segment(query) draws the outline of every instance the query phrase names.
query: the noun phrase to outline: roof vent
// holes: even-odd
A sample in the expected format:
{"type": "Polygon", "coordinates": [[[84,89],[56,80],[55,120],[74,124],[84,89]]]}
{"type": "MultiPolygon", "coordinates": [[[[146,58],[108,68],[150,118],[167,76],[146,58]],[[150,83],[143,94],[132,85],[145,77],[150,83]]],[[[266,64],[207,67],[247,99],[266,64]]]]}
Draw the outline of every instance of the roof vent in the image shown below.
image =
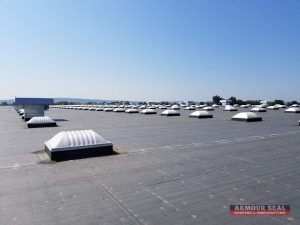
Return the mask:
{"type": "Polygon", "coordinates": [[[169,109],[171,110],[164,110],[161,114],[161,115],[166,116],[180,116],[180,112],[179,112],[175,110],[169,109]]]}
{"type": "Polygon", "coordinates": [[[204,111],[196,111],[192,113],[189,115],[189,117],[194,118],[213,118],[213,116],[210,112],[204,111]]]}
{"type": "Polygon", "coordinates": [[[112,143],[106,140],[101,136],[92,130],[78,130],[76,131],[64,131],[57,134],[49,140],[50,141],[45,142],[45,150],[51,159],[57,161],[65,160],[82,158],[98,156],[103,155],[113,154],[113,147],[112,143]]]}
{"type": "Polygon", "coordinates": [[[262,121],[262,117],[253,112],[243,112],[239,113],[234,116],[233,116],[231,120],[245,121],[247,122],[262,121]]]}
{"type": "Polygon", "coordinates": [[[32,117],[27,123],[27,127],[30,128],[43,127],[47,127],[56,126],[56,122],[49,117],[47,116],[43,116],[41,117],[32,117]]]}

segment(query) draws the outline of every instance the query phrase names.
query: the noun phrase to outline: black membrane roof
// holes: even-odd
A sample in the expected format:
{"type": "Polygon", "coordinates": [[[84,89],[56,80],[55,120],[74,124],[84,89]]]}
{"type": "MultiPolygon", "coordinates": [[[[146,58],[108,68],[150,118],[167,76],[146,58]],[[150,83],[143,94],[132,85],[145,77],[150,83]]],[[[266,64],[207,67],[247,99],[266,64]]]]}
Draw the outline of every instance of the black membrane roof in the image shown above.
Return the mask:
{"type": "MultiPolygon", "coordinates": [[[[213,112],[214,119],[202,119],[188,118],[190,111],[181,110],[179,117],[162,117],[159,110],[157,115],[148,115],[64,109],[50,109],[45,113],[57,122],[57,127],[26,129],[26,124],[12,108],[0,107],[0,224],[47,225],[139,224],[143,225],[178,224],[300,224],[300,128],[298,124],[300,114],[285,114],[282,109],[275,111],[271,110],[262,114],[263,121],[258,123],[244,123],[229,120],[238,112],[224,112],[221,107],[213,112]],[[44,143],[60,131],[72,130],[92,129],[114,144],[114,150],[120,154],[59,162],[50,162],[44,150],[44,143]],[[234,204],[268,205],[291,205],[291,216],[230,216],[229,207],[234,204]]],[[[239,109],[240,113],[251,109],[239,109]]]]}

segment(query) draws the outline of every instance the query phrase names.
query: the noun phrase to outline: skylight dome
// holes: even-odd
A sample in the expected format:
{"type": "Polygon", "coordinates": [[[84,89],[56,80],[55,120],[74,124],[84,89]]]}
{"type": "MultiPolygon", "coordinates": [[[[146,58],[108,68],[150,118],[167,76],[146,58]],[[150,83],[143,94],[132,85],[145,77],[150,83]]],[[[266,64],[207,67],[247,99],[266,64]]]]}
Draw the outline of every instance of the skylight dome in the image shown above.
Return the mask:
{"type": "Polygon", "coordinates": [[[27,126],[28,128],[41,127],[47,127],[56,126],[56,122],[54,120],[47,116],[42,116],[40,117],[33,117],[27,122],[27,126]]]}
{"type": "Polygon", "coordinates": [[[156,114],[157,112],[155,110],[151,109],[145,109],[140,112],[142,114],[156,114]]]}
{"type": "Polygon", "coordinates": [[[117,112],[125,112],[125,108],[116,108],[112,111],[117,112]]]}
{"type": "Polygon", "coordinates": [[[171,109],[169,110],[164,110],[161,114],[161,115],[166,116],[180,116],[180,112],[176,110],[171,109]]]}
{"type": "Polygon", "coordinates": [[[124,112],[129,113],[139,113],[139,110],[132,108],[128,109],[124,112]]]}
{"type": "Polygon", "coordinates": [[[237,111],[237,108],[234,107],[230,105],[226,105],[223,110],[224,111],[237,111]]]}
{"type": "Polygon", "coordinates": [[[243,112],[239,113],[234,116],[233,116],[231,120],[245,121],[247,122],[262,121],[262,117],[253,112],[243,112]]]}
{"type": "Polygon", "coordinates": [[[195,107],[191,106],[188,106],[183,109],[187,110],[195,110],[195,107]]]}
{"type": "Polygon", "coordinates": [[[255,107],[250,110],[252,112],[266,112],[266,109],[264,108],[259,107],[255,107]]]}
{"type": "Polygon", "coordinates": [[[213,116],[210,112],[206,111],[196,111],[192,113],[188,116],[190,117],[193,118],[213,118],[213,116]]]}
{"type": "Polygon", "coordinates": [[[296,107],[292,107],[287,109],[283,112],[288,113],[300,113],[300,108],[296,107]]]}
{"type": "Polygon", "coordinates": [[[72,159],[88,157],[97,156],[105,154],[109,154],[113,153],[113,147],[112,143],[106,140],[101,136],[92,130],[79,130],[75,131],[63,131],[57,134],[49,140],[50,141],[45,142],[45,148],[46,152],[52,160],[56,160],[56,161],[72,159]]]}
{"type": "Polygon", "coordinates": [[[267,109],[272,110],[279,110],[279,107],[277,106],[268,106],[267,109]]]}
{"type": "Polygon", "coordinates": [[[172,105],[170,108],[174,110],[180,110],[180,107],[179,106],[175,104],[176,105],[172,105]]]}
{"type": "Polygon", "coordinates": [[[214,108],[210,106],[205,106],[207,107],[203,107],[202,110],[210,111],[214,111],[214,108]]]}
{"type": "Polygon", "coordinates": [[[109,108],[104,108],[103,111],[108,112],[114,111],[113,110],[113,108],[107,107],[109,108]]]}

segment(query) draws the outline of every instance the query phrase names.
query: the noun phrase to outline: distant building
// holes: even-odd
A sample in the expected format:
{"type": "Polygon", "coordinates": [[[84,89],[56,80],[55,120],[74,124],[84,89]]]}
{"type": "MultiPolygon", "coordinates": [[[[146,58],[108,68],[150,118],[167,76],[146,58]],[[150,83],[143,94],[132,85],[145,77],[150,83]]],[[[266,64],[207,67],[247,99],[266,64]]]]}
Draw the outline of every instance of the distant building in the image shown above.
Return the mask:
{"type": "Polygon", "coordinates": [[[220,100],[220,102],[222,105],[223,106],[230,105],[232,102],[232,100],[228,99],[223,99],[225,100],[220,100]]]}
{"type": "Polygon", "coordinates": [[[153,102],[149,101],[150,102],[146,102],[148,106],[149,105],[152,106],[150,105],[155,105],[156,103],[157,102],[153,102]]]}
{"type": "Polygon", "coordinates": [[[17,109],[24,109],[24,117],[25,121],[27,121],[36,116],[44,116],[44,110],[48,108],[50,104],[54,104],[54,99],[50,98],[21,98],[17,97],[15,98],[15,102],[14,104],[17,109]]]}
{"type": "Polygon", "coordinates": [[[181,102],[180,105],[183,106],[188,106],[195,105],[195,102],[193,101],[183,101],[185,102],[181,102]]]}
{"type": "Polygon", "coordinates": [[[261,103],[259,104],[266,106],[272,105],[271,104],[272,102],[271,101],[263,100],[259,102],[261,103]]]}

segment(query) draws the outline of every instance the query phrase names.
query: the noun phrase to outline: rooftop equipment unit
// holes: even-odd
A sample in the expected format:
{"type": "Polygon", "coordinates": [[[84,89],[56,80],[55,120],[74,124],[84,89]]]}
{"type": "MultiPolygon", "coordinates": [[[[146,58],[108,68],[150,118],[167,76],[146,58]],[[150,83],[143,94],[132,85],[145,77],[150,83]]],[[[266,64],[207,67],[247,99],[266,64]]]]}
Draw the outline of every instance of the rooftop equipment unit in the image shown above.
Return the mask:
{"type": "Polygon", "coordinates": [[[234,116],[233,116],[231,120],[244,121],[249,122],[262,121],[262,117],[253,112],[243,112],[239,113],[234,116]]]}
{"type": "Polygon", "coordinates": [[[92,157],[113,154],[113,147],[112,143],[106,140],[101,136],[92,130],[79,130],[75,131],[63,131],[53,136],[50,140],[45,142],[45,150],[51,160],[58,161],[73,159],[92,157]]]}
{"type": "Polygon", "coordinates": [[[24,117],[25,121],[27,121],[36,116],[44,116],[44,111],[50,104],[54,104],[54,100],[50,98],[21,98],[17,97],[16,96],[14,105],[22,105],[24,109],[24,117]]]}
{"type": "Polygon", "coordinates": [[[56,122],[49,117],[48,116],[44,116],[42,117],[33,117],[27,122],[27,126],[28,128],[45,127],[52,127],[57,125],[56,122]]]}

